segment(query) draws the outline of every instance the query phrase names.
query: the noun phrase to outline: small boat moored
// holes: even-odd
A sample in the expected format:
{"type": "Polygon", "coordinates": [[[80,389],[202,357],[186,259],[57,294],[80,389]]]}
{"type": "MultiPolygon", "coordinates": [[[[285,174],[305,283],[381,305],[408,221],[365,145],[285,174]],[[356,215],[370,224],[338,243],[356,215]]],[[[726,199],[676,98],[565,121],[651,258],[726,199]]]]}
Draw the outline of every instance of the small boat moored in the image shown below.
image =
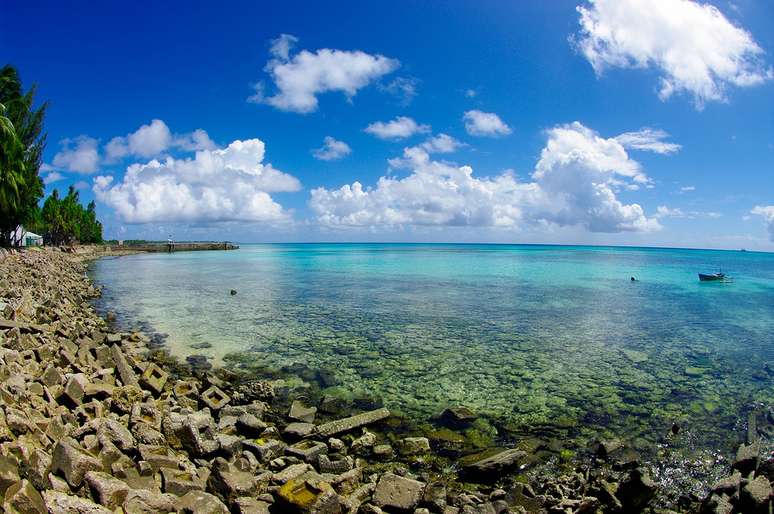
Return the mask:
{"type": "Polygon", "coordinates": [[[720,281],[726,278],[725,274],[721,272],[717,272],[719,273],[705,274],[699,273],[698,275],[700,281],[720,281]]]}

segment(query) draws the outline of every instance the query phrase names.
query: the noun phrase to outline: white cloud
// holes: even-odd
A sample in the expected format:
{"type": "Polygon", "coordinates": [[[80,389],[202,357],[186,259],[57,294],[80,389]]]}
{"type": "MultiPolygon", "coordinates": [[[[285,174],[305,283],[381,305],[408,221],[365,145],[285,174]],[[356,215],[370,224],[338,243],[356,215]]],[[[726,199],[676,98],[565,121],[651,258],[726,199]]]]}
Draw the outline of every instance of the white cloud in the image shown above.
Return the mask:
{"type": "Polygon", "coordinates": [[[51,171],[47,173],[47,174],[43,179],[43,183],[47,185],[54,182],[62,180],[65,177],[60,173],[55,171],[51,171]]]}
{"type": "Polygon", "coordinates": [[[167,157],[163,162],[153,160],[145,164],[137,163],[129,166],[121,182],[113,185],[113,176],[99,176],[94,179],[94,191],[97,198],[115,210],[120,219],[128,223],[142,223],[158,221],[173,222],[259,221],[268,222],[289,220],[289,213],[273,200],[269,193],[298,191],[301,186],[296,178],[273,168],[270,164],[262,164],[264,156],[264,143],[257,139],[243,141],[236,140],[223,150],[200,150],[194,158],[178,159],[167,157]]]}
{"type": "Polygon", "coordinates": [[[679,208],[671,208],[663,205],[658,207],[655,216],[657,218],[685,218],[689,219],[704,218],[710,218],[715,219],[721,217],[721,213],[711,211],[707,212],[703,211],[690,211],[686,212],[679,208]]]}
{"type": "Polygon", "coordinates": [[[277,38],[271,41],[270,54],[276,59],[283,61],[287,61],[289,58],[290,51],[298,41],[298,37],[283,33],[277,38]]]}
{"type": "Polygon", "coordinates": [[[256,93],[247,100],[253,103],[265,103],[281,110],[302,113],[314,112],[318,106],[317,94],[336,91],[343,92],[349,100],[362,88],[399,67],[399,61],[380,55],[373,55],[360,51],[347,51],[327,49],[321,49],[314,52],[303,50],[293,56],[289,55],[293,46],[298,40],[293,36],[283,34],[277,39],[273,40],[270,52],[273,58],[267,63],[265,70],[271,77],[277,91],[273,96],[266,96],[262,84],[256,85],[256,93]]]}
{"type": "Polygon", "coordinates": [[[369,133],[381,139],[403,139],[419,133],[425,133],[429,132],[431,128],[429,125],[419,124],[410,117],[401,116],[388,122],[376,122],[372,123],[365,128],[365,132],[369,133]]]}
{"type": "Polygon", "coordinates": [[[390,165],[408,168],[412,172],[404,178],[381,177],[374,188],[364,188],[360,182],[345,185],[338,189],[316,188],[311,193],[310,206],[322,225],[330,227],[402,227],[414,225],[495,227],[517,228],[527,225],[581,226],[594,232],[651,231],[662,228],[656,219],[646,217],[639,204],[624,204],[616,196],[617,190],[630,184],[648,183],[648,179],[637,162],[629,158],[624,147],[614,138],[605,139],[578,122],[568,125],[559,126],[547,131],[548,141],[532,176],[533,182],[520,183],[510,171],[493,177],[475,177],[471,167],[432,160],[428,152],[420,147],[405,148],[403,158],[390,160],[390,165]]]}
{"type": "Polygon", "coordinates": [[[578,47],[599,76],[607,67],[636,68],[655,68],[661,73],[659,96],[663,101],[676,93],[687,93],[693,95],[696,106],[701,109],[706,101],[724,101],[728,85],[743,87],[756,85],[772,78],[772,70],[763,61],[763,51],[748,32],[730,22],[716,7],[687,0],[590,0],[589,6],[578,6],[581,29],[576,39],[578,47]]]}
{"type": "Polygon", "coordinates": [[[684,186],[680,188],[680,192],[683,193],[695,191],[696,187],[694,186],[684,186]]]}
{"type": "Polygon", "coordinates": [[[473,89],[467,89],[465,92],[465,96],[468,98],[473,98],[477,96],[477,91],[473,89]]]}
{"type": "Polygon", "coordinates": [[[345,142],[337,140],[330,136],[325,136],[323,146],[312,151],[313,155],[316,159],[327,161],[337,160],[351,154],[352,150],[345,142]]]}
{"type": "Polygon", "coordinates": [[[665,131],[646,128],[633,132],[628,132],[615,137],[615,139],[625,147],[629,149],[651,151],[661,154],[667,154],[676,152],[681,149],[681,145],[662,141],[670,136],[665,131]]]}
{"type": "Polygon", "coordinates": [[[420,145],[420,147],[429,153],[452,153],[465,144],[444,133],[441,133],[429,139],[420,145]]]}
{"type": "Polygon", "coordinates": [[[96,172],[98,168],[100,158],[98,148],[98,140],[82,135],[74,139],[63,139],[60,143],[62,150],[55,154],[52,162],[54,167],[72,172],[88,174],[96,172]]]}
{"type": "Polygon", "coordinates": [[[173,146],[185,151],[213,150],[217,148],[217,146],[210,138],[207,132],[202,129],[197,129],[188,134],[176,135],[173,141],[173,146]]]}
{"type": "Polygon", "coordinates": [[[465,128],[468,134],[475,136],[498,136],[510,134],[512,131],[508,125],[503,122],[497,114],[493,113],[488,113],[477,110],[471,110],[464,113],[463,119],[465,122],[465,128]]]}
{"type": "Polygon", "coordinates": [[[416,78],[404,77],[397,77],[386,85],[379,87],[384,91],[396,97],[401,105],[405,106],[409,105],[417,94],[417,87],[419,82],[416,78]]]}
{"type": "Polygon", "coordinates": [[[171,148],[176,148],[186,151],[211,150],[217,147],[209,137],[206,131],[199,129],[187,134],[173,135],[164,121],[159,119],[153,119],[149,124],[143,125],[134,132],[125,136],[114,137],[106,144],[104,149],[107,162],[114,162],[129,156],[147,158],[159,156],[171,148]]]}
{"type": "Polygon", "coordinates": [[[762,206],[756,206],[751,210],[751,214],[757,215],[763,217],[768,226],[769,237],[771,241],[774,241],[774,205],[762,206]]]}

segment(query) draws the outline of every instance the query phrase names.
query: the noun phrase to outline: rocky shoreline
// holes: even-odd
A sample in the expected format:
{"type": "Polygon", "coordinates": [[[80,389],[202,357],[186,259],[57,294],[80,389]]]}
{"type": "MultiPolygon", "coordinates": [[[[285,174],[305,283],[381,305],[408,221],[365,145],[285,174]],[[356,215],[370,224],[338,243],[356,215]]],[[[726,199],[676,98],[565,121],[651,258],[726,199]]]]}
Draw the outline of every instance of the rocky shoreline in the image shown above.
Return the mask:
{"type": "MultiPolygon", "coordinates": [[[[366,404],[341,406],[334,398],[317,399],[282,383],[226,370],[180,364],[149,347],[150,338],[143,333],[114,331],[89,303],[101,293],[85,275],[87,260],[116,254],[98,247],[66,252],[55,249],[0,253],[0,504],[4,512],[34,513],[169,512],[194,513],[376,513],[383,512],[448,513],[604,513],[675,512],[655,507],[660,491],[638,459],[615,441],[598,441],[589,460],[557,462],[554,474],[528,473],[534,458],[528,447],[493,448],[461,459],[445,447],[456,442],[405,434],[395,429],[402,423],[384,407],[366,404]]],[[[770,512],[774,461],[761,459],[755,416],[748,428],[748,444],[741,446],[728,477],[717,484],[706,498],[686,497],[671,507],[682,512],[770,512]]],[[[464,408],[450,408],[440,417],[452,437],[455,428],[471,423],[476,416],[464,408]]]]}

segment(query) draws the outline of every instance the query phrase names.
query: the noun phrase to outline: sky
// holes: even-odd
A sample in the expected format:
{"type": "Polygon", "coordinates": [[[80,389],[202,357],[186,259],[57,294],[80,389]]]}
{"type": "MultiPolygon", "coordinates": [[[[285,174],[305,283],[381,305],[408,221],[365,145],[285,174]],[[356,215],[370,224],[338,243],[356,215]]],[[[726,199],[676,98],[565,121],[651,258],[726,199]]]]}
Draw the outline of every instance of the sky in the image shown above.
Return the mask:
{"type": "Polygon", "coordinates": [[[212,2],[49,2],[0,0],[0,49],[4,61],[17,66],[25,86],[37,84],[37,99],[49,101],[43,174],[47,192],[75,185],[86,202],[94,199],[108,239],[208,239],[244,242],[313,241],[383,241],[602,244],[774,250],[774,3],[764,0],[695,2],[688,0],[590,0],[526,2],[212,2]]]}

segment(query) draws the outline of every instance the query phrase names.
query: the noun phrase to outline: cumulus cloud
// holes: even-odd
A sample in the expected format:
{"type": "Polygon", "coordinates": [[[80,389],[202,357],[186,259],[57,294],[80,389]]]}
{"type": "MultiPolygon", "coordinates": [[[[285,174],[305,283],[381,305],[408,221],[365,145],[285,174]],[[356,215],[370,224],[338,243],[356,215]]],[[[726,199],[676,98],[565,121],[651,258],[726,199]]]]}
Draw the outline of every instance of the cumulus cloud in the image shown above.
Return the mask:
{"type": "Polygon", "coordinates": [[[661,154],[667,154],[676,152],[681,149],[681,145],[664,141],[669,136],[665,131],[646,128],[633,132],[627,132],[614,138],[625,147],[630,149],[651,151],[661,154]]]}
{"type": "Polygon", "coordinates": [[[768,227],[769,236],[771,241],[774,241],[774,205],[762,206],[756,206],[751,210],[751,214],[763,217],[768,227]]]}
{"type": "Polygon", "coordinates": [[[263,84],[256,85],[256,93],[248,98],[249,102],[267,104],[281,110],[302,113],[309,113],[317,110],[318,104],[317,94],[329,92],[342,92],[351,100],[359,90],[385,75],[389,74],[399,67],[399,61],[378,54],[374,55],[359,51],[348,51],[327,49],[320,49],[314,52],[303,50],[291,57],[291,52],[298,39],[290,35],[284,34],[272,41],[270,52],[272,57],[265,67],[275,86],[276,92],[270,96],[266,96],[263,84]]]}
{"type": "Polygon", "coordinates": [[[153,119],[149,124],[143,125],[134,132],[127,135],[112,138],[104,147],[107,162],[114,162],[129,156],[145,158],[156,157],[170,149],[175,148],[186,151],[209,150],[215,149],[216,145],[209,137],[206,131],[199,129],[187,134],[173,135],[169,128],[163,120],[153,119]]]}
{"type": "Polygon", "coordinates": [[[497,227],[517,228],[528,225],[582,226],[593,232],[652,231],[662,228],[655,217],[647,217],[639,204],[624,204],[616,195],[617,191],[631,184],[641,184],[649,181],[638,163],[629,157],[623,145],[614,138],[604,138],[578,122],[555,127],[547,131],[547,141],[530,182],[518,182],[514,174],[507,172],[491,177],[476,177],[471,167],[432,160],[428,151],[420,146],[406,148],[402,158],[390,160],[390,166],[407,168],[412,172],[404,178],[382,176],[374,187],[365,187],[358,181],[336,189],[318,188],[311,192],[310,206],[322,225],[339,228],[356,227],[401,227],[411,225],[497,227]]]}
{"type": "Polygon", "coordinates": [[[697,108],[702,108],[707,101],[725,101],[728,86],[746,87],[756,85],[772,78],[772,69],[763,62],[763,51],[748,32],[732,23],[715,7],[690,0],[591,0],[588,6],[578,6],[581,28],[575,39],[579,49],[599,75],[608,67],[633,68],[655,68],[661,73],[659,95],[663,101],[676,93],[692,94],[697,108]]]}
{"type": "Polygon", "coordinates": [[[337,140],[330,136],[325,136],[323,146],[312,151],[314,157],[319,160],[329,161],[338,160],[352,153],[351,148],[345,142],[337,140]]]}
{"type": "Polygon", "coordinates": [[[398,103],[403,106],[408,106],[417,94],[417,87],[419,82],[416,78],[406,77],[398,77],[387,84],[380,86],[380,89],[394,96],[398,99],[398,103]]]}
{"type": "Polygon", "coordinates": [[[115,184],[112,176],[95,176],[93,190],[97,199],[114,209],[119,218],[127,223],[166,222],[198,222],[245,221],[277,222],[289,219],[289,213],[271,198],[270,193],[298,191],[301,186],[296,178],[273,168],[270,164],[264,164],[264,143],[257,139],[233,141],[226,149],[198,151],[194,158],[178,159],[168,157],[163,161],[155,160],[129,165],[121,182],[115,184]]]}
{"type": "Polygon", "coordinates": [[[61,173],[54,171],[49,171],[43,179],[43,184],[47,185],[54,182],[62,180],[64,177],[61,173]]]}
{"type": "Polygon", "coordinates": [[[452,153],[465,144],[450,136],[444,133],[441,133],[429,139],[420,145],[420,147],[429,153],[452,153]]]}
{"type": "Polygon", "coordinates": [[[497,114],[484,112],[477,110],[471,110],[464,113],[463,119],[465,123],[465,128],[468,134],[475,136],[500,136],[510,134],[512,131],[510,127],[502,121],[497,114]]]}
{"type": "Polygon", "coordinates": [[[60,143],[62,150],[55,154],[52,162],[54,167],[68,171],[77,173],[90,174],[96,172],[98,168],[100,159],[97,140],[88,136],[82,135],[72,139],[63,139],[60,143]]]}
{"type": "Polygon", "coordinates": [[[376,122],[372,123],[365,128],[364,131],[381,139],[403,139],[419,133],[425,133],[429,132],[431,128],[429,125],[419,124],[410,117],[401,116],[388,122],[376,122]]]}

